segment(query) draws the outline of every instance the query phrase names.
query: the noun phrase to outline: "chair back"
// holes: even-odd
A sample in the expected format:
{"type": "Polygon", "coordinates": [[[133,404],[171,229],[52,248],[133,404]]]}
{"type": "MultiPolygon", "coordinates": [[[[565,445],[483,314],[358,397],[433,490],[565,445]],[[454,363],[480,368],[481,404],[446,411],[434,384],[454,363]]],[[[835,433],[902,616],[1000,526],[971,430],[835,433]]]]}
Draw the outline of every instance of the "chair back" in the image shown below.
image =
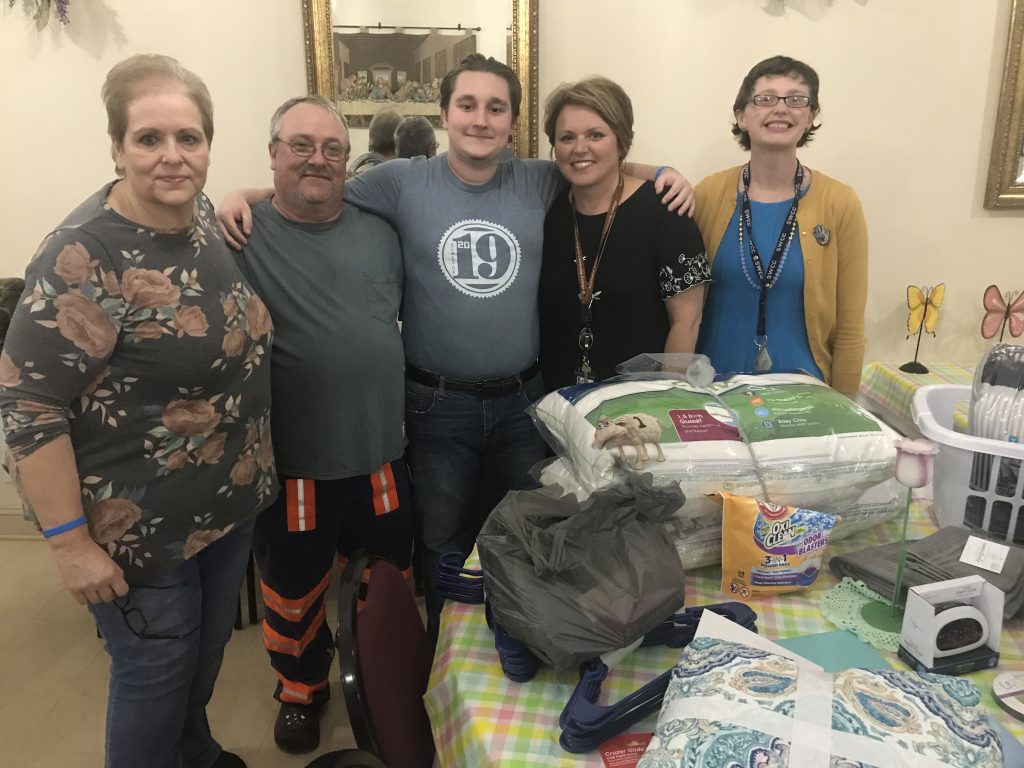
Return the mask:
{"type": "Polygon", "coordinates": [[[306,768],[389,768],[385,764],[372,754],[358,749],[347,749],[325,753],[306,765],[306,768]]]}
{"type": "Polygon", "coordinates": [[[10,278],[0,278],[0,347],[1,349],[13,314],[18,304],[26,283],[22,278],[12,277],[10,278]]]}
{"type": "Polygon", "coordinates": [[[350,558],[343,575],[339,597],[339,628],[337,641],[346,705],[357,746],[376,755],[392,768],[428,768],[432,766],[435,752],[429,721],[423,703],[432,661],[429,642],[413,595],[401,571],[388,559],[359,553],[350,558]],[[361,591],[363,571],[369,567],[369,578],[361,591]],[[359,611],[360,596],[364,603],[359,611]]]}

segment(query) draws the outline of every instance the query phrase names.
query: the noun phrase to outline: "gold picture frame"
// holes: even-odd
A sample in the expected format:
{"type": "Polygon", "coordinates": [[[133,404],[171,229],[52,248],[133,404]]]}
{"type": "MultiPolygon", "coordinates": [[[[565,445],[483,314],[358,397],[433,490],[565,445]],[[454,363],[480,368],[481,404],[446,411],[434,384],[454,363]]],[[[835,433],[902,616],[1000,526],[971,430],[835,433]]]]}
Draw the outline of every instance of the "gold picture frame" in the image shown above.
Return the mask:
{"type": "Polygon", "coordinates": [[[1024,208],[1024,120],[1024,61],[1021,56],[1024,43],[1024,0],[1013,0],[1008,36],[1007,50],[1000,92],[984,205],[987,209],[1024,208]]]}
{"type": "MultiPolygon", "coordinates": [[[[512,69],[517,73],[523,88],[522,103],[513,140],[513,149],[518,157],[537,157],[538,129],[537,119],[538,111],[538,0],[512,0],[512,69]]],[[[301,0],[302,7],[307,83],[307,91],[333,99],[335,91],[332,39],[331,0],[301,0]]]]}

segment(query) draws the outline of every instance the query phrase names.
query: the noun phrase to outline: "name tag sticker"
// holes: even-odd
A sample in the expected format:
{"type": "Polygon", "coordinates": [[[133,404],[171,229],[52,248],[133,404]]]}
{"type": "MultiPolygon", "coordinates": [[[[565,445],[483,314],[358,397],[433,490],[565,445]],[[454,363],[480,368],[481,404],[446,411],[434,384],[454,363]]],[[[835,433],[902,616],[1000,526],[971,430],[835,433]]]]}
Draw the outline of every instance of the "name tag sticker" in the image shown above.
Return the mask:
{"type": "Polygon", "coordinates": [[[970,535],[965,545],[959,560],[964,563],[996,573],[1001,573],[1009,552],[1009,546],[970,535]]]}

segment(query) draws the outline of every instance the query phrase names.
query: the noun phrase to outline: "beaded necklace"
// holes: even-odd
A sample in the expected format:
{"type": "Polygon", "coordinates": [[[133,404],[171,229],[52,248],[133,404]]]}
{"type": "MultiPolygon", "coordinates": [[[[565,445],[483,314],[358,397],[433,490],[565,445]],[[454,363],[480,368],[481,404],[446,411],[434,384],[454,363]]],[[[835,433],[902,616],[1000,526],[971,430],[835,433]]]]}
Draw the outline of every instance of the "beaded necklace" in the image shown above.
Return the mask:
{"type": "Polygon", "coordinates": [[[771,370],[772,361],[767,349],[768,339],[766,332],[767,293],[775,284],[780,276],[797,230],[796,216],[801,189],[803,184],[804,172],[802,165],[797,161],[794,183],[794,198],[783,224],[771,259],[766,271],[752,235],[752,214],[749,196],[750,176],[750,164],[745,164],[742,171],[741,212],[738,228],[739,260],[745,277],[750,286],[759,292],[758,320],[754,343],[757,350],[754,361],[755,370],[771,370]],[[754,281],[748,269],[744,241],[745,229],[749,246],[750,260],[757,274],[758,282],[754,281]]]}

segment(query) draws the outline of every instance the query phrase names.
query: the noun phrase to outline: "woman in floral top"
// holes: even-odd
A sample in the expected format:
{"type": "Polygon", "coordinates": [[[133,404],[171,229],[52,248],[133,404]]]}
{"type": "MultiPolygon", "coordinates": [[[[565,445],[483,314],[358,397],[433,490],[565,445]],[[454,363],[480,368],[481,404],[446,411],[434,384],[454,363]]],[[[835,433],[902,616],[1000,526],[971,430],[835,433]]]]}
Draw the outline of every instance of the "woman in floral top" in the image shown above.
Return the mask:
{"type": "Polygon", "coordinates": [[[211,736],[205,713],[232,625],[239,586],[247,563],[254,516],[277,495],[269,427],[271,322],[264,304],[249,288],[220,237],[208,199],[203,195],[213,131],[210,95],[200,79],[167,56],[134,56],[111,69],[102,91],[118,177],[80,205],[44,242],[27,269],[25,290],[0,355],[0,414],[23,499],[46,536],[65,585],[79,602],[88,604],[112,658],[107,727],[107,767],[168,766],[236,768],[245,762],[222,749],[211,736]]]}

